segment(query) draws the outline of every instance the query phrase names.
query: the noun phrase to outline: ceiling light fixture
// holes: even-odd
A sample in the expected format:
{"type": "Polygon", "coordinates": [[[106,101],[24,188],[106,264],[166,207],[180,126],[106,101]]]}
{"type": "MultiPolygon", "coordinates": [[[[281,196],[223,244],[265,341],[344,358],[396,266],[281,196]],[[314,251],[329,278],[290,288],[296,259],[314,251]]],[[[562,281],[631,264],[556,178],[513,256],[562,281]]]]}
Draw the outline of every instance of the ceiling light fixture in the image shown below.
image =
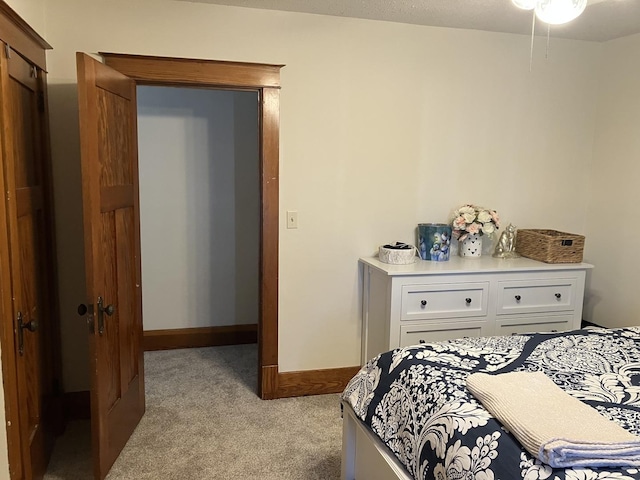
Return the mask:
{"type": "Polygon", "coordinates": [[[587,0],[538,0],[535,9],[536,16],[543,22],[554,25],[564,24],[573,20],[583,13],[587,5],[587,0]]]}
{"type": "MultiPolygon", "coordinates": [[[[524,10],[534,11],[532,18],[532,26],[529,70],[532,70],[536,18],[541,21],[547,24],[547,51],[545,57],[548,58],[551,25],[560,25],[572,21],[583,13],[587,5],[587,0],[512,0],[512,3],[517,7],[524,10]]],[[[589,0],[591,4],[598,3],[605,0],[589,0]]]]}
{"type": "Polygon", "coordinates": [[[536,7],[537,0],[512,0],[513,4],[517,7],[521,9],[528,10],[532,10],[536,7]]]}
{"type": "Polygon", "coordinates": [[[583,13],[587,5],[587,0],[511,0],[516,7],[526,10],[534,10],[538,19],[550,25],[557,25],[566,23],[573,20],[583,13]]]}

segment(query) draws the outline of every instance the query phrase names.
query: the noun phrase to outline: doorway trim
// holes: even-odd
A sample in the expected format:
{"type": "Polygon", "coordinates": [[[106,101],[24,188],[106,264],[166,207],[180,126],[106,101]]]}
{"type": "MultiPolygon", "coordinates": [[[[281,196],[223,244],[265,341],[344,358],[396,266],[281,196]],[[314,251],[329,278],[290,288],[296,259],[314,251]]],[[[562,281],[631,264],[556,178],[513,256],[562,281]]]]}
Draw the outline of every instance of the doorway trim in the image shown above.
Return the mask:
{"type": "Polygon", "coordinates": [[[277,65],[123,54],[100,52],[105,64],[133,79],[137,85],[172,86],[257,91],[259,98],[259,156],[261,183],[260,257],[259,274],[258,364],[258,395],[263,399],[272,399],[278,396],[278,242],[279,220],[279,115],[280,69],[285,65],[277,65]]]}

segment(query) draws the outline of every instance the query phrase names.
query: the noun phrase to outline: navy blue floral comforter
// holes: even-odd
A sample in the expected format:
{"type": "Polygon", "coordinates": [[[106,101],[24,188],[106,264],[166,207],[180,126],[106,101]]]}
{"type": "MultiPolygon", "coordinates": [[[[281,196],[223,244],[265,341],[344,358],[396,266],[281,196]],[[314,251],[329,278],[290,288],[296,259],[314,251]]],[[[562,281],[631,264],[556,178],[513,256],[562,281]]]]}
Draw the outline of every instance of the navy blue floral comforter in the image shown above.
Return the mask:
{"type": "Polygon", "coordinates": [[[460,339],[397,349],[377,356],[367,363],[349,383],[342,396],[360,418],[388,447],[415,479],[426,480],[623,480],[640,479],[640,471],[634,468],[606,469],[554,469],[542,463],[523,449],[515,438],[500,425],[465,388],[465,378],[472,372],[502,373],[515,370],[542,371],[565,391],[596,409],[603,415],[635,434],[640,434],[640,327],[615,329],[591,329],[560,333],[460,339]]]}

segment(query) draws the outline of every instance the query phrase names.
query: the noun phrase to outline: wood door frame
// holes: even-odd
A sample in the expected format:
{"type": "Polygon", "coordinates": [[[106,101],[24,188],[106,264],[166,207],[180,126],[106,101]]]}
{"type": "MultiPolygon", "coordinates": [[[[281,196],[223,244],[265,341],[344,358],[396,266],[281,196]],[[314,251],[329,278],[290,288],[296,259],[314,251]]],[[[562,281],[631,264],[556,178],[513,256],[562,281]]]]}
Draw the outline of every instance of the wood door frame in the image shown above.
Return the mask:
{"type": "Polygon", "coordinates": [[[261,199],[259,289],[258,350],[258,395],[263,399],[272,399],[278,397],[278,242],[279,220],[279,113],[280,69],[285,65],[276,65],[135,55],[100,52],[105,64],[133,79],[137,85],[190,87],[253,91],[258,92],[260,105],[259,112],[259,153],[261,185],[260,195],[261,199]]]}

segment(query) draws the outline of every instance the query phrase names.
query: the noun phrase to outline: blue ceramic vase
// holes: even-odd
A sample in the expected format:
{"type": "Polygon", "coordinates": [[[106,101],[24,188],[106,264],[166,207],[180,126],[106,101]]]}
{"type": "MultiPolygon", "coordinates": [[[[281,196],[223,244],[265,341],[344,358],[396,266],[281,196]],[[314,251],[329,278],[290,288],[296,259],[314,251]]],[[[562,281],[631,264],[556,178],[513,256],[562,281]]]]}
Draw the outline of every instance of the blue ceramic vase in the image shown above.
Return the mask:
{"type": "Polygon", "coordinates": [[[426,223],[418,225],[418,246],[421,259],[432,261],[448,261],[450,257],[450,248],[452,229],[450,225],[438,223],[426,223]]]}

